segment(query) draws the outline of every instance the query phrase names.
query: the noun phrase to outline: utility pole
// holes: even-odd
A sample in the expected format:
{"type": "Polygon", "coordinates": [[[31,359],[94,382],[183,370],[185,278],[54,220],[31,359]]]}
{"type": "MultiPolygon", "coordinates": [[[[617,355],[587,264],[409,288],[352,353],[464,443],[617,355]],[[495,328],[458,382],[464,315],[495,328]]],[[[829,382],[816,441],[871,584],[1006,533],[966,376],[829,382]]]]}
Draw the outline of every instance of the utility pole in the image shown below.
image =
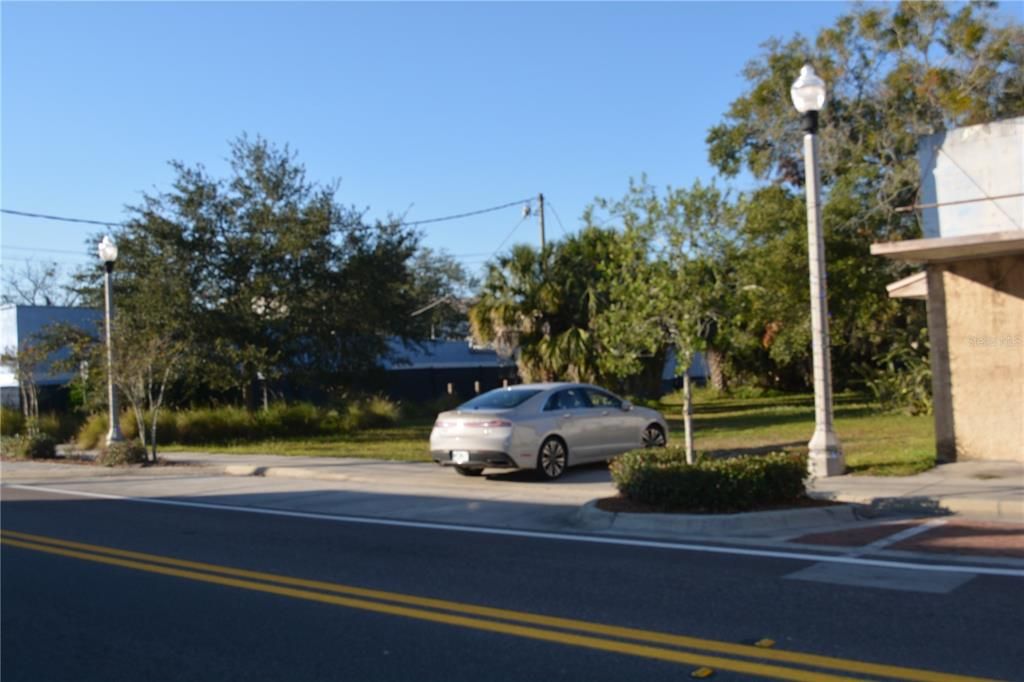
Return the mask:
{"type": "Polygon", "coordinates": [[[543,193],[538,194],[539,210],[540,239],[541,247],[542,252],[546,246],[545,235],[544,208],[544,197],[543,193]]]}

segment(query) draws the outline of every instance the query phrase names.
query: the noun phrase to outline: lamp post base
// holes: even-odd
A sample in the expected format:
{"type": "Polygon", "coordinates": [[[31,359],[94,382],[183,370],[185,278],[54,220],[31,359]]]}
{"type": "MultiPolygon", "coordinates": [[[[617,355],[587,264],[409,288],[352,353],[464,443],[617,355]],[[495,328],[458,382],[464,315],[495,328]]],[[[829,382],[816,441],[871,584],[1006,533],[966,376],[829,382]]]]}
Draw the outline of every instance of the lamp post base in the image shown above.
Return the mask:
{"type": "Polygon", "coordinates": [[[808,444],[808,466],[811,477],[818,478],[843,475],[845,471],[845,461],[838,438],[834,431],[816,430],[811,440],[808,444]]]}

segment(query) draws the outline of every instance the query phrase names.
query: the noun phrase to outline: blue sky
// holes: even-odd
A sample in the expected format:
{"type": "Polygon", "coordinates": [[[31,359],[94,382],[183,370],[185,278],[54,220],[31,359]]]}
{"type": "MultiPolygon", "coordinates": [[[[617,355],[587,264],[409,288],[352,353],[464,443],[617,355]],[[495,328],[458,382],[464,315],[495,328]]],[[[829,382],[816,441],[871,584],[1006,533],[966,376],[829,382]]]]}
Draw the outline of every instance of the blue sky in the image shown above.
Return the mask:
{"type": "MultiPolygon", "coordinates": [[[[703,138],[745,86],[739,72],[769,37],[812,36],[849,8],[845,3],[808,2],[562,3],[2,3],[2,206],[6,209],[116,221],[146,192],[170,188],[169,159],[203,164],[215,175],[224,175],[229,141],[244,132],[293,147],[314,181],[341,180],[338,200],[367,210],[370,218],[404,213],[410,222],[493,206],[544,193],[551,207],[546,218],[549,239],[577,230],[582,209],[597,196],[622,197],[631,178],[646,173],[653,184],[677,186],[712,177],[703,138]]],[[[31,259],[83,264],[94,250],[84,240],[101,228],[2,215],[2,255],[5,268],[31,259]]],[[[521,220],[518,206],[475,218],[424,226],[426,246],[447,249],[475,270],[521,220]]],[[[538,242],[536,221],[523,222],[509,242],[538,242]]]]}

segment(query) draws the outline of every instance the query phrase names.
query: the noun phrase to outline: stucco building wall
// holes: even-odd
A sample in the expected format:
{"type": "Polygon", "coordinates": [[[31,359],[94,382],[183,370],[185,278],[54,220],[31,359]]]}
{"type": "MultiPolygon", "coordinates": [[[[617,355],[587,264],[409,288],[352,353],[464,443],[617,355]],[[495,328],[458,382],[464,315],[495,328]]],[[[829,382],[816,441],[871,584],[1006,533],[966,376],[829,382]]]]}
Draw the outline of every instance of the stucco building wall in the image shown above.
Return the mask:
{"type": "Polygon", "coordinates": [[[933,387],[938,457],[940,461],[977,459],[1024,460],[1024,254],[1001,257],[929,264],[929,329],[932,347],[933,387]]]}

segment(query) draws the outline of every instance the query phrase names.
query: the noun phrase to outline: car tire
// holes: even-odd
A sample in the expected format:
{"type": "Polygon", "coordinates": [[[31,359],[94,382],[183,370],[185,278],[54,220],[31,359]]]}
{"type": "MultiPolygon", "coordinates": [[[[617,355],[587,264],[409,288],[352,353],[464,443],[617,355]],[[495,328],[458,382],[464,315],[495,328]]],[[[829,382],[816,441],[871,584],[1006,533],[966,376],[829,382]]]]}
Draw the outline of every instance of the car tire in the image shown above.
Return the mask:
{"type": "Polygon", "coordinates": [[[537,467],[538,475],[544,480],[555,480],[563,475],[569,464],[569,455],[567,447],[562,439],[553,436],[545,439],[538,452],[537,467]]]}
{"type": "Polygon", "coordinates": [[[483,472],[483,468],[475,468],[459,466],[455,466],[455,471],[462,476],[473,477],[481,476],[483,472]]]}
{"type": "Polygon", "coordinates": [[[642,435],[642,444],[644,448],[659,447],[665,447],[667,442],[666,436],[664,431],[660,425],[652,423],[646,427],[642,435]]]}

